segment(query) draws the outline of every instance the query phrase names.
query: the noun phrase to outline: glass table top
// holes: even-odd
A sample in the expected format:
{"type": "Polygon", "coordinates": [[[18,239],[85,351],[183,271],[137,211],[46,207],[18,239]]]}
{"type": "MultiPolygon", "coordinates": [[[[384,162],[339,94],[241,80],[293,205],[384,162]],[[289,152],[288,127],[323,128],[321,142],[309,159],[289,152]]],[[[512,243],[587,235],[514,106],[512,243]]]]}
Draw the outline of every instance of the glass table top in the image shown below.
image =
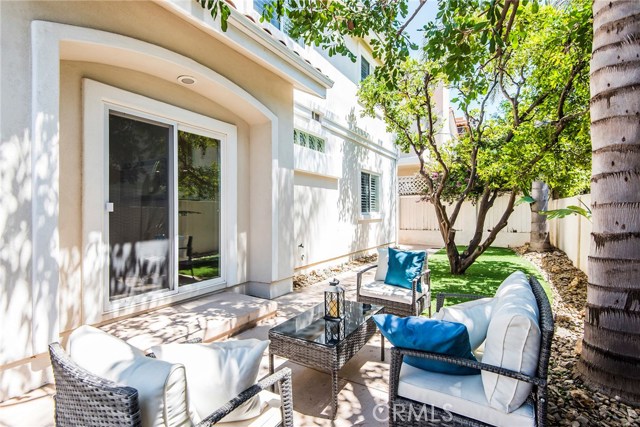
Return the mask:
{"type": "Polygon", "coordinates": [[[364,304],[347,300],[345,303],[345,315],[340,321],[334,320],[325,320],[324,315],[324,302],[278,325],[270,330],[270,333],[275,333],[331,347],[337,345],[367,321],[371,316],[382,312],[383,306],[364,304]]]}

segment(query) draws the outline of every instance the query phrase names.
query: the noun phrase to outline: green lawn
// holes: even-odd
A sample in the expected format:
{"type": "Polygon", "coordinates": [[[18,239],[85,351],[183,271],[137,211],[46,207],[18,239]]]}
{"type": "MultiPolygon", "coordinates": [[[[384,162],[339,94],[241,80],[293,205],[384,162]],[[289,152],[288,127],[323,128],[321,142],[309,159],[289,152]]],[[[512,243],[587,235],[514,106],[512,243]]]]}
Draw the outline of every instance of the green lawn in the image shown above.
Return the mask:
{"type": "MultiPolygon", "coordinates": [[[[202,280],[210,278],[219,277],[220,273],[219,268],[219,254],[212,255],[198,256],[193,258],[193,270],[194,276],[202,280]]],[[[191,268],[182,268],[178,270],[180,275],[191,276],[191,268]]]]}
{"type": "MultiPolygon", "coordinates": [[[[194,266],[193,270],[194,276],[200,279],[205,279],[217,277],[219,276],[219,268],[216,266],[194,266]]],[[[187,276],[191,276],[191,268],[179,269],[179,274],[187,276]]]]}
{"type": "MultiPolygon", "coordinates": [[[[466,293],[492,296],[503,280],[516,270],[520,270],[529,275],[533,275],[538,278],[550,300],[552,298],[549,286],[542,278],[535,266],[519,256],[510,249],[500,248],[488,248],[463,275],[452,275],[449,271],[449,264],[444,248],[427,258],[431,274],[432,306],[432,313],[435,313],[436,297],[437,293],[466,293]]],[[[463,302],[463,300],[447,299],[444,303],[448,305],[463,302]]],[[[463,251],[464,247],[460,247],[459,251],[463,251]]]]}

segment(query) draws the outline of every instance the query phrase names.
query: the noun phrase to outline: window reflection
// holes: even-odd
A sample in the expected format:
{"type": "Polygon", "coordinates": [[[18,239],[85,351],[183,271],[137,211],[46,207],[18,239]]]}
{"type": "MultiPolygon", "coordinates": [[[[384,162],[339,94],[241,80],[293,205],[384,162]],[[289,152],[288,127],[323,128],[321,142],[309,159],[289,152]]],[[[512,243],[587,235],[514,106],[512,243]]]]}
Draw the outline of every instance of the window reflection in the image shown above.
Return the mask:
{"type": "Polygon", "coordinates": [[[178,220],[179,246],[178,257],[179,285],[185,285],[220,277],[220,226],[221,222],[220,211],[221,180],[220,167],[220,140],[184,131],[178,131],[178,220]]]}

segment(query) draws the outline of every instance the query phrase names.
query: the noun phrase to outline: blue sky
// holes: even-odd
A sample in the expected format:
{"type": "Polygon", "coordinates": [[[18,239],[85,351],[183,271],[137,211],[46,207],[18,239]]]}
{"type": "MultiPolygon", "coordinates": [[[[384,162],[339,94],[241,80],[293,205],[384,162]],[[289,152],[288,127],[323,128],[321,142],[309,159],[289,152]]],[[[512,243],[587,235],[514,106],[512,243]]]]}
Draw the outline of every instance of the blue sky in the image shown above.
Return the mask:
{"type": "MultiPolygon", "coordinates": [[[[419,13],[409,25],[406,30],[411,40],[419,46],[422,45],[423,36],[420,30],[426,22],[434,20],[437,12],[437,0],[427,0],[426,4],[422,8],[419,13]]],[[[419,0],[409,0],[409,11],[410,15],[419,5],[419,0]]],[[[418,51],[412,53],[412,57],[418,57],[421,53],[418,51]]]]}
{"type": "MultiPolygon", "coordinates": [[[[419,13],[408,26],[406,31],[412,41],[419,46],[422,46],[423,36],[421,29],[425,23],[434,20],[437,13],[437,0],[427,0],[426,4],[422,8],[419,13]]],[[[409,17],[419,4],[419,0],[409,0],[409,17]]],[[[452,102],[450,106],[454,109],[454,113],[456,117],[464,115],[452,102]]],[[[416,51],[412,51],[411,56],[415,58],[419,58],[421,54],[421,50],[416,51]]],[[[456,94],[451,91],[449,92],[450,98],[454,98],[456,94]]]]}
{"type": "MultiPolygon", "coordinates": [[[[422,46],[423,36],[422,32],[420,30],[424,25],[427,22],[434,20],[437,13],[437,0],[427,0],[426,4],[422,8],[419,13],[409,25],[406,30],[411,40],[419,46],[422,46]]],[[[500,97],[498,96],[493,104],[490,104],[487,109],[487,114],[490,115],[496,112],[498,107],[500,97]]],[[[419,0],[409,0],[409,17],[419,4],[419,0]]],[[[453,102],[451,106],[454,110],[455,117],[463,116],[462,110],[461,112],[453,102]]],[[[411,56],[415,58],[419,58],[421,54],[421,50],[411,52],[411,56]]],[[[453,91],[449,91],[450,99],[456,97],[456,93],[453,91]]]]}

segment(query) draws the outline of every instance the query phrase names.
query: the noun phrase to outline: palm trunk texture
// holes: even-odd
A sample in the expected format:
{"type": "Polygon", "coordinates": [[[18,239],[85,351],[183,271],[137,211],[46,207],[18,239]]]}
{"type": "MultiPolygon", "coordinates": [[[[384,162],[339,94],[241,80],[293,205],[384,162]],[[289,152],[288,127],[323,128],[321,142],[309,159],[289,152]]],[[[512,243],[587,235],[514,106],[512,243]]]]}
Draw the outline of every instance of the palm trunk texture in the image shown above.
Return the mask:
{"type": "Polygon", "coordinates": [[[588,384],[631,404],[640,404],[640,0],[596,0],[593,5],[594,23],[593,54],[591,62],[591,130],[593,155],[592,186],[592,215],[593,227],[589,266],[589,277],[583,346],[579,368],[588,384]]]}
{"type": "Polygon", "coordinates": [[[531,221],[530,244],[530,249],[537,252],[549,252],[552,248],[550,241],[549,225],[547,220],[547,216],[538,212],[548,210],[549,192],[549,188],[547,184],[542,181],[533,181],[532,186],[531,196],[535,201],[531,206],[531,221]]]}

